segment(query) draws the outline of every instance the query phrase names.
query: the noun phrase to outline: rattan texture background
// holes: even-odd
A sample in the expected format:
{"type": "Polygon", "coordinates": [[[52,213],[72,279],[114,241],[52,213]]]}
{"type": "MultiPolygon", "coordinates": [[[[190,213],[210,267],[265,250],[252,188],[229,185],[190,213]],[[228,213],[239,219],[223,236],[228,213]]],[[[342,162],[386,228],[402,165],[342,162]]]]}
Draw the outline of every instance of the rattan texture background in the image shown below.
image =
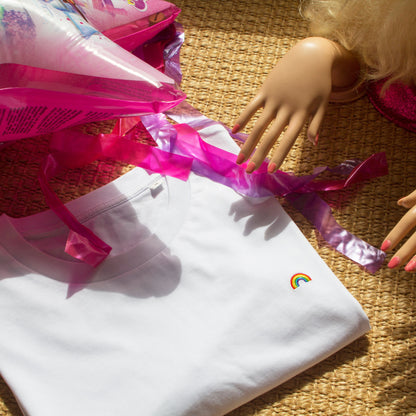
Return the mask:
{"type": "MultiPolygon", "coordinates": [[[[416,293],[415,276],[400,270],[389,270],[386,266],[374,275],[369,274],[329,247],[317,236],[313,227],[283,200],[282,203],[321,256],[364,308],[373,326],[370,333],[319,364],[282,385],[232,412],[227,416],[374,415],[416,415],[416,293]]],[[[283,54],[298,40],[307,35],[307,24],[299,17],[297,0],[175,0],[182,12],[178,20],[184,25],[186,38],[181,57],[184,78],[182,88],[187,94],[189,102],[209,117],[231,125],[241,110],[253,96],[267,74],[283,54]]],[[[301,174],[309,173],[317,165],[335,165],[348,158],[365,158],[376,152],[385,151],[389,164],[390,174],[344,192],[328,195],[336,218],[347,229],[374,245],[380,245],[384,237],[406,211],[396,206],[396,201],[416,188],[416,135],[397,127],[382,117],[365,98],[346,105],[330,105],[321,132],[318,146],[314,146],[301,135],[282,168],[301,174]]],[[[21,140],[0,152],[0,211],[13,216],[24,216],[46,208],[36,178],[40,161],[47,151],[47,137],[21,140]]],[[[119,163],[99,162],[79,170],[68,172],[53,181],[53,187],[64,200],[70,200],[119,176],[131,167],[119,163]]],[[[5,383],[0,381],[0,416],[21,416],[18,407],[5,383]]],[[[140,409],[133,409],[131,415],[150,416],[140,414],[140,409]]]]}

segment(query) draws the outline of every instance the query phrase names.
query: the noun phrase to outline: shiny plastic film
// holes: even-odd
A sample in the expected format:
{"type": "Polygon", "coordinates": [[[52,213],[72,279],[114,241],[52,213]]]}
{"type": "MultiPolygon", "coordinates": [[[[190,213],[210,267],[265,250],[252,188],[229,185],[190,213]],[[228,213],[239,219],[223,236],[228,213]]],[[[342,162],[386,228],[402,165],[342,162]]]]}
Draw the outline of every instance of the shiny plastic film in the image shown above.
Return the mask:
{"type": "Polygon", "coordinates": [[[176,7],[164,1],[150,0],[132,0],[77,2],[33,0],[0,0],[0,141],[4,142],[51,132],[79,124],[119,117],[157,113],[172,108],[186,97],[176,86],[173,80],[116,43],[114,39],[128,39],[136,47],[172,22],[179,12],[176,7]],[[103,34],[102,29],[112,32],[113,40],[103,34]]]}

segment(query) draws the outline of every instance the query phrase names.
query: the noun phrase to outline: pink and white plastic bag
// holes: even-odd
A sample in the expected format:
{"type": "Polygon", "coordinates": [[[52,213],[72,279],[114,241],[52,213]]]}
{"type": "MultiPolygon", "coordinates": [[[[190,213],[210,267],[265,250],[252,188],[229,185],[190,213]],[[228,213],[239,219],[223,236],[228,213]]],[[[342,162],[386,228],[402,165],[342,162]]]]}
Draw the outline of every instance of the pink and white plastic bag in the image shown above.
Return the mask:
{"type": "Polygon", "coordinates": [[[133,50],[138,46],[150,39],[173,22],[181,11],[178,7],[168,2],[160,0],[74,0],[75,6],[92,26],[101,32],[106,36],[128,50],[133,50]]]}
{"type": "MultiPolygon", "coordinates": [[[[145,41],[150,34],[143,22],[162,8],[170,17],[162,22],[166,26],[178,14],[178,9],[164,1],[135,1],[142,9],[127,0],[116,7],[110,0],[103,5],[99,2],[79,2],[73,4],[58,0],[0,0],[0,141],[8,141],[47,133],[79,124],[119,117],[162,112],[174,106],[186,97],[178,90],[173,80],[155,69],[105,36],[100,30],[119,30],[113,33],[114,38],[128,39],[120,31],[125,23],[124,30],[132,35],[142,32],[143,37],[136,38],[136,42],[145,41]],[[134,26],[137,21],[142,21],[143,26],[134,26]],[[99,3],[100,8],[93,7],[99,3]]],[[[159,25],[154,30],[160,30],[165,26],[159,25]]]]}

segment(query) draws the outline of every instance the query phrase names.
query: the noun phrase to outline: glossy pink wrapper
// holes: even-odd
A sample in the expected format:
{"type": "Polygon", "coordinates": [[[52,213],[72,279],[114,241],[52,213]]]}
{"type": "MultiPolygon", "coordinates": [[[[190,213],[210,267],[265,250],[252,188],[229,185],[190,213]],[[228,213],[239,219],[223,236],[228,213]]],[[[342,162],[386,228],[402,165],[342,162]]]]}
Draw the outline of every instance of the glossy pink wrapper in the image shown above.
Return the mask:
{"type": "MultiPolygon", "coordinates": [[[[172,79],[117,44],[101,33],[103,29],[110,30],[136,20],[143,20],[143,30],[151,28],[146,36],[136,37],[134,48],[172,23],[180,10],[165,1],[147,0],[124,1],[116,7],[105,6],[98,2],[77,2],[73,3],[56,0],[46,2],[42,0],[0,0],[0,142],[48,133],[79,124],[113,118],[161,112],[176,105],[185,98],[172,79]],[[153,22],[145,20],[158,13],[168,18],[153,22]]],[[[139,33],[130,27],[129,36],[139,33]]]]}

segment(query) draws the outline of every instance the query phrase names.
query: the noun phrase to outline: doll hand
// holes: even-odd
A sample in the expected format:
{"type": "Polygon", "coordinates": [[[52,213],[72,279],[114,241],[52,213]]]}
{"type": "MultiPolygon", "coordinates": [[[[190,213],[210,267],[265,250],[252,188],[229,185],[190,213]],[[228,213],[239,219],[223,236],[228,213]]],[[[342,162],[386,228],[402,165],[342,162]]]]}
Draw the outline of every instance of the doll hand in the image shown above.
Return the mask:
{"type": "Polygon", "coordinates": [[[274,152],[268,167],[268,172],[274,172],[279,168],[295,141],[305,123],[309,120],[309,125],[307,133],[308,138],[316,145],[319,128],[324,117],[333,82],[333,75],[334,65],[341,60],[340,58],[344,52],[339,45],[326,39],[316,37],[302,40],[297,44],[282,58],[271,72],[255,97],[248,105],[236,121],[233,131],[235,133],[245,126],[259,108],[264,108],[261,114],[237,158],[237,163],[242,163],[249,158],[267,127],[271,127],[265,135],[261,143],[251,158],[246,170],[249,174],[259,167],[284,129],[287,127],[283,137],[274,152]]]}
{"type": "MultiPolygon", "coordinates": [[[[400,242],[416,225],[416,190],[409,195],[399,200],[397,204],[409,209],[408,211],[390,232],[382,244],[381,249],[385,251],[389,251],[395,248],[400,242]]],[[[410,237],[397,252],[388,264],[388,268],[394,268],[405,263],[410,259],[411,259],[405,266],[405,271],[412,271],[416,270],[416,231],[410,237]]]]}

